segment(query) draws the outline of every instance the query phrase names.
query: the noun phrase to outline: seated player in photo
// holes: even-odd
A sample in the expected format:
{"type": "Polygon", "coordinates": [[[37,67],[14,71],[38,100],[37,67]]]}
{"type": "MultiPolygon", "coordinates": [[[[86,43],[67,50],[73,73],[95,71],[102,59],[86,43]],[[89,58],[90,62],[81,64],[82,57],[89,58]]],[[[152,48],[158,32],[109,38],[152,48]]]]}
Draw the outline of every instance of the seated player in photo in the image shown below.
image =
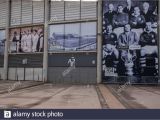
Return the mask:
{"type": "Polygon", "coordinates": [[[125,73],[121,73],[119,74],[130,75],[137,74],[138,72],[138,66],[137,59],[136,61],[137,55],[136,50],[129,50],[129,46],[137,46],[139,42],[139,40],[137,34],[135,32],[131,31],[131,26],[128,24],[124,26],[124,32],[120,34],[120,35],[118,39],[118,45],[120,49],[122,46],[122,49],[120,53],[121,53],[120,56],[121,60],[120,58],[120,63],[121,63],[119,67],[122,68],[126,69],[122,72],[126,72],[125,73]],[[124,48],[126,45],[126,49],[123,50],[123,46],[124,48]]]}
{"type": "Polygon", "coordinates": [[[140,9],[137,5],[135,8],[134,6],[134,11],[130,19],[130,24],[132,28],[137,28],[135,29],[140,28],[144,28],[145,26],[145,19],[143,15],[141,15],[140,10],[140,9]]]}
{"type": "Polygon", "coordinates": [[[129,20],[129,18],[128,14],[124,13],[123,10],[123,6],[122,5],[118,5],[117,10],[117,15],[116,13],[113,17],[113,22],[112,23],[114,28],[121,27],[122,27],[127,24],[128,24],[129,20]]]}
{"type": "Polygon", "coordinates": [[[139,43],[141,46],[141,53],[140,51],[141,59],[140,57],[141,67],[142,68],[141,71],[142,75],[154,76],[157,75],[157,67],[156,67],[158,63],[158,50],[157,43],[158,45],[157,41],[158,37],[156,33],[153,31],[152,24],[151,22],[147,22],[146,25],[146,27],[144,31],[141,35],[139,43]]]}
{"type": "Polygon", "coordinates": [[[113,30],[112,25],[107,25],[107,28],[103,36],[103,69],[105,72],[105,76],[110,75],[108,74],[112,75],[116,75],[117,73],[117,65],[118,63],[119,53],[116,47],[117,45],[117,37],[115,33],[113,33],[113,30]]]}
{"type": "Polygon", "coordinates": [[[118,45],[121,46],[127,46],[134,45],[138,45],[138,41],[139,42],[137,34],[135,32],[131,31],[131,26],[128,24],[127,23],[124,27],[124,32],[120,34],[120,35],[118,39],[118,45]]]}

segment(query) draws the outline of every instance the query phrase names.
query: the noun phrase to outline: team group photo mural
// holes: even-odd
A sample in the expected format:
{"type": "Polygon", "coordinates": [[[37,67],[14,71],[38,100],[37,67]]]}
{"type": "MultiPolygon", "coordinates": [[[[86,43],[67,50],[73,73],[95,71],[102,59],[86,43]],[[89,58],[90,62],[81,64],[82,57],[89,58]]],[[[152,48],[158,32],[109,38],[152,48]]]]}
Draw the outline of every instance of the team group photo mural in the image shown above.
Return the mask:
{"type": "Polygon", "coordinates": [[[5,43],[5,39],[6,41],[5,36],[5,30],[0,30],[0,55],[4,55],[5,43]]]}
{"type": "MultiPolygon", "coordinates": [[[[102,68],[102,72],[103,80],[107,82],[107,77],[111,77],[115,76],[122,77],[133,76],[137,78],[140,78],[144,76],[157,76],[158,74],[158,32],[157,28],[158,24],[158,1],[154,1],[150,0],[147,1],[143,0],[126,0],[122,1],[116,0],[104,0],[103,3],[103,49],[102,68]]],[[[140,81],[133,81],[136,82],[142,82],[140,81]]]]}
{"type": "Polygon", "coordinates": [[[19,28],[15,28],[10,30],[10,47],[9,52],[12,53],[28,53],[43,52],[44,36],[43,27],[41,26],[37,26],[35,27],[31,27],[19,28]]]}

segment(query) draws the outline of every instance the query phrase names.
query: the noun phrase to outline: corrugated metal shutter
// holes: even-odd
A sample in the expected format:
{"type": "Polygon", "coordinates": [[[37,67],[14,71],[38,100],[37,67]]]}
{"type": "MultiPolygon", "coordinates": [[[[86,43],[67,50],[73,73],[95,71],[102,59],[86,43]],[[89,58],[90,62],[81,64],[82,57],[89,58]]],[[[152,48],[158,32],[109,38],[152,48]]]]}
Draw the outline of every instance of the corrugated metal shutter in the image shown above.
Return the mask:
{"type": "Polygon", "coordinates": [[[78,1],[66,1],[65,4],[65,20],[79,19],[80,19],[80,2],[78,1]]]}
{"type": "Polygon", "coordinates": [[[64,2],[62,1],[51,1],[50,14],[50,20],[53,21],[64,20],[64,2]]]}
{"type": "Polygon", "coordinates": [[[33,1],[33,23],[45,22],[44,21],[44,1],[33,1]]]}
{"type": "Polygon", "coordinates": [[[96,18],[97,16],[97,2],[83,1],[81,1],[81,16],[82,20],[84,18],[96,18]]]}
{"type": "Polygon", "coordinates": [[[12,0],[11,3],[11,25],[20,25],[21,21],[21,0],[12,0]]]}
{"type": "Polygon", "coordinates": [[[32,0],[22,0],[22,22],[20,23],[24,24],[28,24],[32,23],[32,0]]]}
{"type": "Polygon", "coordinates": [[[0,3],[0,12],[1,10],[0,15],[0,27],[5,27],[6,23],[6,19],[7,9],[7,4],[6,0],[1,0],[0,3]]]}

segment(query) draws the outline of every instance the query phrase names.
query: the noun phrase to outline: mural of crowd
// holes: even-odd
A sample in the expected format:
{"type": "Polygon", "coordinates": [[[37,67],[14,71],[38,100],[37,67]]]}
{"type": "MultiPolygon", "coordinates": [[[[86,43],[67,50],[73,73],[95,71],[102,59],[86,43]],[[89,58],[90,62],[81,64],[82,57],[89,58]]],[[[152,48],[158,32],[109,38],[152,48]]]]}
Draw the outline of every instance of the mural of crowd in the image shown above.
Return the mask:
{"type": "Polygon", "coordinates": [[[157,45],[158,39],[157,33],[158,11],[158,1],[146,1],[142,0],[142,1],[127,0],[123,1],[112,0],[107,0],[103,2],[103,56],[102,61],[103,65],[103,79],[106,79],[107,76],[158,76],[158,49],[157,45]]]}
{"type": "Polygon", "coordinates": [[[9,52],[12,53],[28,53],[43,52],[44,36],[43,27],[39,26],[37,27],[33,27],[19,28],[11,29],[10,32],[10,48],[9,52]]]}

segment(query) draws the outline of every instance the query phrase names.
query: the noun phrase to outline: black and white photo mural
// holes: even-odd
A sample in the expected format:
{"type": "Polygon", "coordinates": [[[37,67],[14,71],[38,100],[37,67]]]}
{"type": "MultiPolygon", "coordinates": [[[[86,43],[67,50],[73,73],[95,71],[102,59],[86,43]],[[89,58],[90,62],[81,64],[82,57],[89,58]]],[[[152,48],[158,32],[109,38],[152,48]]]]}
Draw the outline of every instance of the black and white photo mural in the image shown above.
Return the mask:
{"type": "Polygon", "coordinates": [[[5,39],[6,41],[5,36],[5,30],[0,30],[0,55],[4,55],[5,43],[5,39]]]}
{"type": "MultiPolygon", "coordinates": [[[[138,83],[145,82],[141,79],[144,77],[154,77],[158,76],[158,34],[157,36],[158,30],[157,31],[158,21],[158,1],[146,0],[121,0],[123,1],[115,0],[104,0],[103,3],[103,47],[102,70],[102,74],[104,82],[110,82],[108,78],[113,77],[111,78],[125,78],[129,77],[138,78],[130,82],[138,83]]],[[[116,83],[115,79],[111,81],[116,83]]]]}
{"type": "Polygon", "coordinates": [[[43,52],[44,36],[43,27],[41,26],[34,26],[36,27],[32,27],[16,28],[10,29],[10,39],[9,44],[10,42],[10,47],[9,52],[12,53],[30,53],[43,52]]]}
{"type": "Polygon", "coordinates": [[[66,24],[50,25],[49,30],[49,38],[48,40],[49,52],[62,51],[96,51],[96,22],[83,22],[85,23],[80,23],[66,24]]]}

